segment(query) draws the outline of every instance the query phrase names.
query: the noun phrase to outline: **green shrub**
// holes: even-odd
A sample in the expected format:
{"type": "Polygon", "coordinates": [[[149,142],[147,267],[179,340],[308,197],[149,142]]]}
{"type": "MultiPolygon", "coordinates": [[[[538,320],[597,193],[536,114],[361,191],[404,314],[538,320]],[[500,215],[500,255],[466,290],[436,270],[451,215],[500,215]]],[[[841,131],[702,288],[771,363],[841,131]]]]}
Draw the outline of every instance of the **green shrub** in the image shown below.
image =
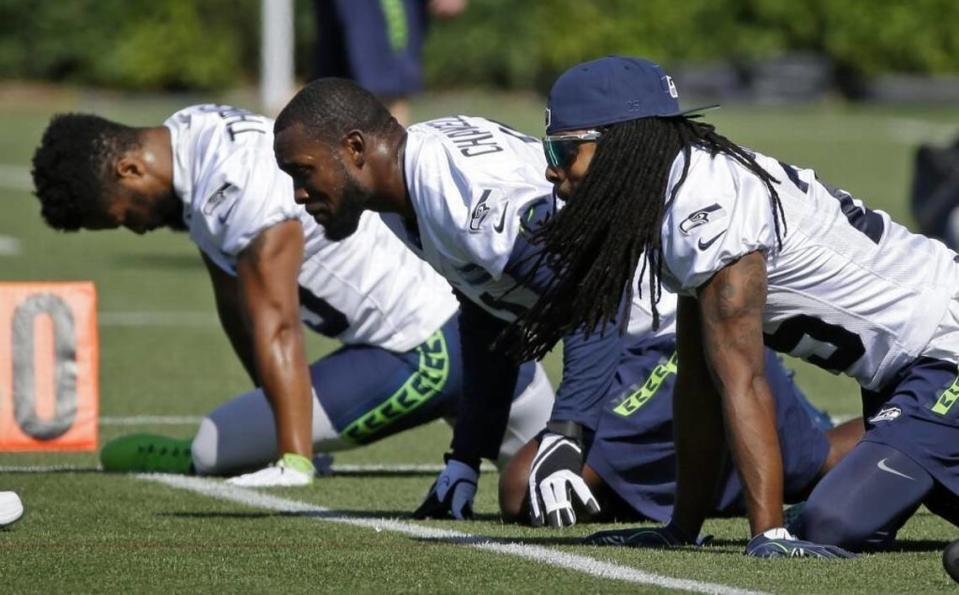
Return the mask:
{"type": "MultiPolygon", "coordinates": [[[[451,22],[433,22],[425,54],[426,76],[433,89],[452,86],[543,87],[570,64],[611,53],[649,56],[669,66],[683,61],[744,63],[794,50],[818,52],[830,58],[843,73],[861,77],[887,72],[932,73],[959,72],[959,1],[946,0],[471,0],[466,14],[451,22]]],[[[67,81],[133,89],[213,89],[255,80],[259,65],[259,0],[0,0],[0,76],[67,81]]],[[[314,23],[310,0],[296,0],[297,62],[301,76],[310,71],[314,23]]]]}

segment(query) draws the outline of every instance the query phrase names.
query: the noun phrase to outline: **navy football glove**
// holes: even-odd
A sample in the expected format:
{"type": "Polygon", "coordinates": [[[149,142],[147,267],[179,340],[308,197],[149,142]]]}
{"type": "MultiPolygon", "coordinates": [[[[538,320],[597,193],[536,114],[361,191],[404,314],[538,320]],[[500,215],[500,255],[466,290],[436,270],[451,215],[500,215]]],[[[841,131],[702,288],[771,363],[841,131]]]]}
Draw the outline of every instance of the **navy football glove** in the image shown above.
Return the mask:
{"type": "Polygon", "coordinates": [[[745,552],[747,556],[763,558],[780,558],[807,557],[825,559],[840,559],[855,558],[855,554],[833,545],[822,545],[797,539],[784,528],[774,528],[756,536],[747,544],[745,552]]]}
{"type": "Polygon", "coordinates": [[[417,519],[433,518],[438,519],[446,519],[450,518],[458,520],[471,519],[473,515],[473,501],[477,490],[478,470],[467,464],[452,458],[448,458],[446,466],[432,486],[421,505],[414,511],[413,517],[417,519]]]}
{"type": "Polygon", "coordinates": [[[672,523],[660,527],[636,528],[601,531],[585,537],[582,544],[589,545],[617,546],[636,547],[663,548],[685,546],[703,546],[711,541],[712,535],[701,535],[693,539],[672,523]]]}
{"type": "Polygon", "coordinates": [[[563,435],[547,431],[540,435],[540,445],[530,467],[529,480],[529,495],[531,523],[535,526],[542,526],[546,524],[554,528],[571,526],[576,523],[576,515],[571,497],[573,493],[587,511],[593,514],[598,513],[600,509],[599,504],[580,475],[582,464],[582,452],[576,441],[563,435]]]}

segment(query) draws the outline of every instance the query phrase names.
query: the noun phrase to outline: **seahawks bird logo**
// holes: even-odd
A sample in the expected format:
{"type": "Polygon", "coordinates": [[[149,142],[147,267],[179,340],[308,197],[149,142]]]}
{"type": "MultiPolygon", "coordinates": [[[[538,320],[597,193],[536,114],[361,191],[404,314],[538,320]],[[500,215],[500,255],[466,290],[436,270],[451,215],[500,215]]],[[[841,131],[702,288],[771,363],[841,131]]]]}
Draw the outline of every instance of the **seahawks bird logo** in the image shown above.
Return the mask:
{"type": "Polygon", "coordinates": [[[702,209],[695,211],[680,223],[680,229],[684,234],[688,234],[692,229],[706,224],[713,220],[723,219],[726,215],[722,211],[722,207],[718,204],[713,204],[702,209]]]}

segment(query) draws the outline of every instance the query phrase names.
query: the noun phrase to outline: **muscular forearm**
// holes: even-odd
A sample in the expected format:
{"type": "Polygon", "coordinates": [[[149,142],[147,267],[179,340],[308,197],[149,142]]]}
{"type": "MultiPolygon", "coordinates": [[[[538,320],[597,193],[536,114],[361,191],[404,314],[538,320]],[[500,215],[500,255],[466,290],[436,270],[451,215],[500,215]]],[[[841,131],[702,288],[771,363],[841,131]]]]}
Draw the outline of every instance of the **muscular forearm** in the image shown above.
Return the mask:
{"type": "Polygon", "coordinates": [[[496,461],[508,422],[509,413],[518,377],[519,366],[502,352],[490,349],[490,345],[502,328],[502,324],[460,295],[462,307],[459,323],[463,365],[464,386],[457,416],[451,448],[453,457],[476,467],[482,458],[496,461]]]}
{"type": "Polygon", "coordinates": [[[762,322],[767,290],[765,259],[760,252],[752,252],[718,272],[700,292],[699,298],[702,314],[704,351],[715,378],[714,384],[720,392],[728,442],[742,483],[748,514],[753,535],[782,525],[783,471],[776,424],[775,404],[765,378],[762,322]]]}
{"type": "Polygon", "coordinates": [[[723,399],[724,415],[729,432],[729,447],[740,475],[746,506],[749,513],[752,536],[783,524],[783,476],[782,461],[776,423],[775,403],[764,376],[758,376],[734,390],[727,391],[723,399]]]}
{"type": "MultiPolygon", "coordinates": [[[[677,488],[673,520],[687,535],[694,536],[698,534],[706,517],[714,506],[722,472],[725,453],[725,439],[721,405],[718,395],[678,378],[674,392],[673,407],[673,428],[677,462],[677,488]]],[[[682,364],[680,359],[679,368],[681,374],[682,364]]]]}
{"type": "Polygon", "coordinates": [[[235,353],[246,371],[254,386],[260,385],[256,370],[256,364],[254,359],[252,338],[238,313],[225,307],[218,307],[218,313],[221,325],[228,338],[235,353]]]}
{"type": "Polygon", "coordinates": [[[673,429],[677,460],[677,489],[673,520],[688,536],[696,536],[708,514],[714,506],[725,454],[725,443],[721,399],[710,374],[703,349],[703,339],[698,305],[688,297],[681,297],[678,302],[677,317],[677,344],[678,368],[673,400],[673,429]]]}
{"type": "Polygon", "coordinates": [[[300,454],[308,457],[312,456],[311,424],[312,420],[312,398],[311,385],[303,345],[302,329],[297,321],[286,321],[270,324],[255,324],[253,344],[253,358],[262,388],[270,403],[275,416],[279,452],[300,454]]]}

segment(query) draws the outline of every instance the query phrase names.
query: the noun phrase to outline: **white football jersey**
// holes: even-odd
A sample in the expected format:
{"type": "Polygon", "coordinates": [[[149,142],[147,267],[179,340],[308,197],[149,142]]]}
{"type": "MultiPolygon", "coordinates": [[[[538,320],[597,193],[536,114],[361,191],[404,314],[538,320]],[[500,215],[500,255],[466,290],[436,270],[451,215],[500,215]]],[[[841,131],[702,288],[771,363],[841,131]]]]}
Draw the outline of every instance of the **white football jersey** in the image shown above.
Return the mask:
{"type": "Polygon", "coordinates": [[[535,302],[535,295],[523,288],[516,288],[517,280],[503,272],[522,227],[521,220],[531,203],[552,197],[552,186],[545,178],[546,162],[540,141],[493,121],[478,117],[454,116],[412,125],[408,130],[405,152],[406,182],[418,221],[418,238],[409,238],[410,230],[398,231],[401,237],[406,236],[428,262],[457,289],[497,318],[513,321],[518,313],[535,302]]]}
{"type": "MultiPolygon", "coordinates": [[[[866,390],[880,389],[901,368],[923,353],[941,325],[959,286],[959,267],[956,254],[938,241],[914,234],[880,211],[871,211],[847,193],[820,182],[812,170],[798,169],[757,153],[756,161],[775,178],[786,225],[780,224],[782,247],[777,244],[773,209],[766,186],[742,165],[722,154],[712,157],[702,149],[692,149],[688,175],[663,219],[664,286],[682,295],[691,295],[720,269],[748,253],[760,250],[765,256],[769,287],[763,325],[766,342],[770,347],[807,360],[834,373],[843,372],[857,379],[866,390]]],[[[669,197],[681,174],[684,160],[681,154],[673,164],[667,193],[669,197]]]]}
{"type": "Polygon", "coordinates": [[[287,219],[301,222],[306,247],[299,277],[302,319],[309,327],[347,343],[376,345],[397,352],[407,351],[425,340],[454,314],[458,305],[447,283],[400,242],[375,213],[363,213],[357,232],[342,242],[331,242],[310,215],[293,200],[293,181],[276,166],[273,150],[273,120],[230,106],[198,105],[177,112],[164,123],[170,131],[174,157],[174,189],[184,204],[184,219],[192,239],[213,262],[233,276],[238,256],[261,231],[287,219]]]}
{"type": "MultiPolygon", "coordinates": [[[[405,168],[407,182],[419,226],[419,241],[413,240],[412,246],[460,291],[498,318],[512,322],[521,309],[532,305],[536,296],[524,288],[516,288],[516,280],[504,271],[530,206],[544,199],[552,201],[553,186],[545,177],[546,163],[541,142],[494,121],[471,116],[452,116],[414,125],[408,129],[405,168]]],[[[675,332],[676,295],[664,292],[657,307],[661,318],[659,330],[652,330],[652,313],[648,301],[634,295],[628,329],[630,336],[658,336],[675,332]]],[[[409,235],[398,218],[386,216],[385,220],[403,237],[409,235]]],[[[561,209],[562,201],[557,199],[554,204],[561,209]]]]}

